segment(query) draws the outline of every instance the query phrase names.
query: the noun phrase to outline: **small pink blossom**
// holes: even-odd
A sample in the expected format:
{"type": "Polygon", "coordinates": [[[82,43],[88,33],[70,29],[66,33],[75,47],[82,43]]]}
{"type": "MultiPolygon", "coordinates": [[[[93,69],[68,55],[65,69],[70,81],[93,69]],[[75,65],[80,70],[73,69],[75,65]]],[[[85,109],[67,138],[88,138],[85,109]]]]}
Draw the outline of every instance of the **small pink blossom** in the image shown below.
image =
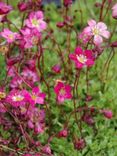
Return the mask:
{"type": "Polygon", "coordinates": [[[11,6],[6,4],[7,3],[1,2],[0,3],[0,15],[6,14],[10,12],[12,9],[12,7],[11,6]]]}
{"type": "Polygon", "coordinates": [[[19,89],[21,86],[23,82],[21,78],[17,76],[13,77],[13,78],[10,83],[10,88],[13,89],[19,89]]]}
{"type": "Polygon", "coordinates": [[[84,51],[79,47],[78,47],[74,50],[76,51],[72,54],[69,55],[71,56],[69,56],[71,60],[73,60],[75,63],[76,67],[80,69],[84,67],[85,66],[90,67],[94,64],[94,60],[93,55],[91,50],[84,50],[84,51]]]}
{"type": "Polygon", "coordinates": [[[96,23],[96,21],[94,20],[89,20],[88,23],[89,27],[88,25],[83,31],[85,34],[91,37],[95,37],[93,39],[94,44],[98,46],[99,45],[103,42],[103,37],[107,39],[110,37],[110,33],[107,29],[107,25],[106,27],[105,23],[101,22],[96,23]]]}
{"type": "Polygon", "coordinates": [[[41,110],[35,107],[31,108],[33,107],[29,107],[29,109],[27,113],[28,117],[29,115],[28,127],[32,129],[33,129],[36,134],[39,134],[44,132],[45,124],[44,120],[45,122],[45,111],[43,110],[41,110]]]}
{"type": "Polygon", "coordinates": [[[46,96],[46,94],[40,91],[39,87],[35,87],[32,89],[32,93],[30,94],[29,101],[32,105],[35,105],[36,103],[39,104],[44,104],[44,100],[46,96]]]}
{"type": "Polygon", "coordinates": [[[117,19],[117,2],[112,8],[112,16],[113,18],[117,19]]]}
{"type": "Polygon", "coordinates": [[[35,45],[38,44],[39,40],[41,37],[40,31],[39,33],[37,30],[38,29],[31,29],[26,27],[22,29],[21,30],[21,34],[22,34],[19,41],[20,41],[21,46],[25,48],[31,48],[35,45]]]}
{"type": "Polygon", "coordinates": [[[22,75],[24,80],[30,85],[33,87],[34,85],[34,83],[38,82],[40,80],[38,75],[36,71],[37,70],[30,70],[30,69],[26,67],[27,68],[24,68],[21,74],[22,75]]]}
{"type": "Polygon", "coordinates": [[[20,106],[25,105],[26,101],[25,96],[27,92],[26,90],[18,91],[20,90],[12,90],[8,95],[6,99],[6,102],[10,104],[14,107],[16,107],[20,106]]]}
{"type": "Polygon", "coordinates": [[[44,17],[43,16],[43,12],[41,11],[35,11],[37,12],[32,12],[29,14],[29,18],[25,21],[27,27],[34,29],[36,29],[40,32],[46,29],[46,23],[43,19],[44,17]]]}
{"type": "Polygon", "coordinates": [[[42,149],[42,151],[46,154],[51,155],[52,154],[51,151],[52,153],[50,146],[49,145],[45,145],[42,149]]]}
{"type": "Polygon", "coordinates": [[[71,89],[72,89],[70,85],[65,85],[63,82],[59,81],[58,82],[56,86],[55,85],[54,92],[55,92],[57,97],[57,101],[60,103],[62,103],[67,99],[71,99],[72,98],[71,89]]]}
{"type": "Polygon", "coordinates": [[[18,33],[15,33],[6,28],[0,33],[0,35],[6,39],[8,43],[11,43],[15,41],[17,34],[18,33]]]}

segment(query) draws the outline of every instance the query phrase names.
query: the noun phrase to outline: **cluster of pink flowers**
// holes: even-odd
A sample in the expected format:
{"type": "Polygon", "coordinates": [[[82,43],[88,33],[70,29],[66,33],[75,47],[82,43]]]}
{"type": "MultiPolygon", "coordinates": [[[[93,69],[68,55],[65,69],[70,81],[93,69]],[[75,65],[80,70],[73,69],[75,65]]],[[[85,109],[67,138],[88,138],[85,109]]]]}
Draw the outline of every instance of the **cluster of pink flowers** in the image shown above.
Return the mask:
{"type": "MultiPolygon", "coordinates": [[[[81,133],[82,129],[79,125],[78,117],[80,121],[91,127],[95,126],[95,115],[100,114],[108,119],[112,119],[113,115],[111,110],[98,108],[91,106],[91,108],[88,104],[92,99],[92,95],[88,94],[88,70],[87,70],[86,77],[87,90],[84,94],[85,98],[79,97],[77,90],[79,86],[79,81],[81,72],[92,67],[93,67],[98,57],[104,50],[104,45],[111,35],[105,23],[101,21],[97,22],[92,19],[88,21],[88,26],[86,26],[80,34],[76,33],[76,38],[79,42],[74,47],[75,51],[71,54],[71,36],[72,30],[76,32],[73,28],[73,17],[68,16],[69,8],[72,4],[72,0],[64,0],[63,3],[65,11],[65,17],[63,18],[63,22],[59,22],[55,25],[61,30],[67,30],[67,49],[64,51],[54,37],[53,32],[49,26],[46,32],[47,22],[49,23],[49,19],[45,20],[41,6],[42,0],[28,0],[19,2],[17,6],[20,12],[23,16],[21,28],[11,22],[7,16],[13,9],[11,6],[3,2],[0,2],[0,21],[3,25],[2,29],[0,33],[1,41],[0,46],[6,47],[7,51],[4,55],[6,64],[6,77],[0,89],[0,124],[8,131],[11,127],[14,134],[9,137],[14,138],[6,144],[16,144],[16,148],[21,140],[26,141],[27,146],[25,152],[23,152],[23,156],[32,156],[31,152],[35,148],[39,147],[39,153],[37,150],[37,154],[32,154],[35,156],[43,156],[41,154],[53,156],[53,152],[50,145],[51,140],[55,137],[60,138],[66,138],[72,134],[69,121],[72,117],[73,120],[78,126],[81,133]],[[50,48],[46,43],[47,39],[52,41],[53,49],[58,52],[60,60],[53,65],[48,71],[45,67],[46,48],[49,52],[50,48]],[[54,131],[53,120],[55,106],[58,107],[64,123],[58,123],[57,132],[54,131]],[[47,141],[42,144],[36,140],[38,135],[42,136],[45,131],[48,137],[47,141]],[[73,105],[68,113],[63,110],[62,109],[68,101],[73,101],[73,105]],[[81,99],[82,105],[77,104],[81,99]],[[71,65],[73,60],[75,67],[71,65]],[[23,134],[24,140],[20,138],[23,134]],[[14,25],[16,29],[12,29],[14,25]],[[64,112],[66,116],[64,120],[64,112]],[[33,135],[35,140],[32,139],[33,135]],[[32,146],[31,150],[28,149],[32,146]],[[47,71],[47,75],[44,73],[47,71]],[[78,112],[79,116],[76,116],[78,112]]],[[[83,136],[78,137],[73,134],[73,145],[75,150],[82,150],[86,147],[86,142],[83,136]]],[[[112,8],[112,14],[113,18],[117,19],[117,3],[112,8]]],[[[115,44],[111,44],[111,46],[115,44]]]]}

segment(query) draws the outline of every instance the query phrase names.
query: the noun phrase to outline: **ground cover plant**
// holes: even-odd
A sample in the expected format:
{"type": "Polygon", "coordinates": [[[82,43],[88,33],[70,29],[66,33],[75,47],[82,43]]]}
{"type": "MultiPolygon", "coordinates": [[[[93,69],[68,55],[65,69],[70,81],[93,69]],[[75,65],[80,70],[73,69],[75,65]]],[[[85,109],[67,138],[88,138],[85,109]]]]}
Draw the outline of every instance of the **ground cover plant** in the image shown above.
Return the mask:
{"type": "Polygon", "coordinates": [[[5,155],[14,156],[20,155],[25,156],[83,156],[103,156],[117,156],[117,150],[116,148],[117,144],[116,131],[117,127],[116,123],[117,119],[116,112],[117,85],[116,81],[117,77],[116,73],[117,69],[116,65],[117,59],[116,53],[117,41],[117,3],[113,0],[86,1],[86,0],[72,2],[72,0],[65,0],[61,2],[61,7],[57,8],[54,3],[45,6],[41,0],[31,0],[19,1],[7,0],[0,2],[0,56],[1,64],[0,68],[1,73],[0,78],[0,155],[3,156],[5,155]]]}

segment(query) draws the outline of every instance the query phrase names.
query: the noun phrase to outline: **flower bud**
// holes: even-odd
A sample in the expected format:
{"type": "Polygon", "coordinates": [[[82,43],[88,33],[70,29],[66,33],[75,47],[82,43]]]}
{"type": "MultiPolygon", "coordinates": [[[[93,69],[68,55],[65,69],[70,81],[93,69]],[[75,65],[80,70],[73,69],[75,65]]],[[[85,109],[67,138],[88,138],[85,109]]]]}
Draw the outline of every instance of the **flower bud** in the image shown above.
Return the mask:
{"type": "Polygon", "coordinates": [[[64,0],[64,6],[67,7],[72,4],[72,0],[64,0]]]}
{"type": "Polygon", "coordinates": [[[84,148],[86,145],[86,143],[84,139],[82,138],[78,139],[76,139],[74,143],[74,147],[76,150],[80,150],[84,149],[84,148]]]}
{"type": "Polygon", "coordinates": [[[68,133],[67,129],[64,129],[60,131],[58,135],[60,137],[64,137],[65,139],[68,135],[68,133]]]}
{"type": "Polygon", "coordinates": [[[102,110],[103,115],[107,118],[110,119],[111,119],[113,115],[111,110],[102,110]]]}
{"type": "Polygon", "coordinates": [[[64,26],[64,22],[59,22],[55,25],[59,28],[65,27],[64,26]]]}
{"type": "Polygon", "coordinates": [[[28,7],[27,3],[23,2],[19,2],[18,5],[19,12],[20,10],[21,12],[26,11],[28,7]]]}
{"type": "Polygon", "coordinates": [[[60,65],[57,64],[53,66],[52,69],[55,73],[60,73],[61,69],[60,65]]]}

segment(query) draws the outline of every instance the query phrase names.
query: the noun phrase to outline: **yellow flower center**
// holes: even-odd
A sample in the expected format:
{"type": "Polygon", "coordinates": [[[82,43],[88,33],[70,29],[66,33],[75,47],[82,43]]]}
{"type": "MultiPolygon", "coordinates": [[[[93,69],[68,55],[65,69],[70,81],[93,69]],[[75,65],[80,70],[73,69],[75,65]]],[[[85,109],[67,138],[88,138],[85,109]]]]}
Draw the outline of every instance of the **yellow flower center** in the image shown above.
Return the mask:
{"type": "Polygon", "coordinates": [[[32,18],[32,24],[36,27],[40,26],[39,25],[39,21],[38,20],[34,18],[33,20],[32,18]]]}
{"type": "Polygon", "coordinates": [[[81,55],[78,55],[76,56],[78,61],[83,64],[87,61],[87,60],[86,56],[79,54],[81,55]]]}
{"type": "Polygon", "coordinates": [[[20,95],[15,95],[17,96],[13,96],[12,99],[12,100],[16,102],[17,101],[21,101],[25,98],[24,97],[20,95]]]}
{"type": "Polygon", "coordinates": [[[99,35],[100,33],[99,29],[96,28],[98,27],[94,27],[92,30],[93,35],[99,35]]]}
{"type": "Polygon", "coordinates": [[[2,99],[6,97],[6,94],[4,92],[0,92],[0,99],[2,99]]]}
{"type": "Polygon", "coordinates": [[[13,33],[12,35],[11,33],[8,37],[10,37],[8,38],[12,40],[14,37],[13,33]]]}
{"type": "Polygon", "coordinates": [[[61,96],[62,95],[66,95],[64,94],[66,93],[63,87],[60,91],[61,96]]]}
{"type": "Polygon", "coordinates": [[[34,99],[35,101],[37,97],[34,93],[32,96],[33,101],[34,99]]]}

